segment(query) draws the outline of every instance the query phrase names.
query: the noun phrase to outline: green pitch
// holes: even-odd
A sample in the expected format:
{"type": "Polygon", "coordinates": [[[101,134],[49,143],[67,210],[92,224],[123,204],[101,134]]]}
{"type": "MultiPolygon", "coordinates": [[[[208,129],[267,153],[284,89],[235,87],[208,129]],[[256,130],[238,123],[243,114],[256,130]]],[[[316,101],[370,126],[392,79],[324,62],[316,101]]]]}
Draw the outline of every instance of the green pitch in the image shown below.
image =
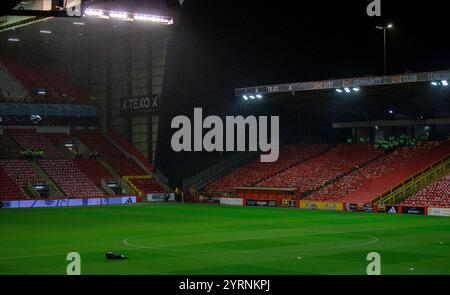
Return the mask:
{"type": "Polygon", "coordinates": [[[67,263],[66,254],[73,251],[81,253],[81,274],[353,274],[364,275],[368,264],[366,257],[369,252],[375,251],[381,255],[382,274],[450,274],[450,218],[320,211],[241,207],[229,207],[194,204],[184,205],[160,205],[141,204],[139,205],[72,208],[24,209],[0,209],[0,274],[65,274],[67,263]],[[108,251],[117,251],[130,257],[127,261],[108,261],[103,254],[108,251]]]}

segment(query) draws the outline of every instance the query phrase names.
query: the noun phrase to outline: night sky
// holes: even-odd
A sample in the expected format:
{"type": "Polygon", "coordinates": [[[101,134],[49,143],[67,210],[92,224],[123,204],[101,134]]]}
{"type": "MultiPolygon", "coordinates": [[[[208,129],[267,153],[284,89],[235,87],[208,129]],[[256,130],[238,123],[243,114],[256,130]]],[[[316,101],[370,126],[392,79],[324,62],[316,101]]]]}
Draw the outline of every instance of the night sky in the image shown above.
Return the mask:
{"type": "Polygon", "coordinates": [[[448,39],[448,10],[443,6],[445,1],[428,1],[382,0],[382,17],[368,17],[366,10],[369,0],[324,1],[300,1],[288,0],[270,1],[234,0],[186,0],[181,9],[181,23],[175,30],[169,46],[164,93],[159,150],[160,165],[176,165],[189,160],[198,162],[195,155],[176,155],[168,152],[171,133],[167,131],[172,117],[178,114],[191,114],[194,107],[201,107],[214,114],[236,114],[241,111],[235,107],[239,98],[234,97],[234,88],[268,84],[306,81],[383,74],[383,33],[374,27],[393,23],[395,28],[387,33],[388,74],[450,69],[450,43],[448,39]]]}

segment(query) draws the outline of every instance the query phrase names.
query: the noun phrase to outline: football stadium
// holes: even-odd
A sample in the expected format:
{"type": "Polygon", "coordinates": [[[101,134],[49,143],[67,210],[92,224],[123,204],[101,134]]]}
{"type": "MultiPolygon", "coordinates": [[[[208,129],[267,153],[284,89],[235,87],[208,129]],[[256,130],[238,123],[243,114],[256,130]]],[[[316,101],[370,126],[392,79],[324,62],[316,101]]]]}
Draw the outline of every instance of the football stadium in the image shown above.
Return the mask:
{"type": "Polygon", "coordinates": [[[183,9],[193,9],[189,1],[14,1],[0,22],[0,275],[368,275],[450,275],[450,60],[413,67],[420,70],[392,72],[386,57],[386,33],[396,25],[377,27],[385,33],[384,72],[361,69],[332,79],[306,70],[304,75],[266,79],[266,73],[256,79],[245,70],[232,76],[236,68],[222,73],[202,72],[214,46],[202,48],[203,32],[187,34],[198,19],[193,18],[191,27],[183,25],[183,9]],[[190,38],[196,42],[192,52],[173,50],[190,38]],[[211,94],[208,100],[190,100],[189,92],[211,94]],[[210,98],[222,91],[225,103],[210,98]],[[188,132],[175,139],[189,125],[188,132]]]}

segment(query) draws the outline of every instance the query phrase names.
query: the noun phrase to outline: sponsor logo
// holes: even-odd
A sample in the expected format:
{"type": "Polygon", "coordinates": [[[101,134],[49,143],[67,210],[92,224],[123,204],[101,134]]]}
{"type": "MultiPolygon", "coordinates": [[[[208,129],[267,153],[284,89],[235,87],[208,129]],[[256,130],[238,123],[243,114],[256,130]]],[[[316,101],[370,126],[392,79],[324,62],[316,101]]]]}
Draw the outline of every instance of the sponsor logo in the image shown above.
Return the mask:
{"type": "Polygon", "coordinates": [[[394,206],[389,206],[388,205],[387,210],[388,208],[387,213],[392,214],[396,214],[398,213],[398,209],[394,206]]]}
{"type": "Polygon", "coordinates": [[[404,214],[421,215],[425,215],[425,208],[423,207],[412,207],[404,206],[403,208],[403,212],[404,214]]]}
{"type": "Polygon", "coordinates": [[[347,211],[357,211],[358,208],[357,204],[346,203],[346,207],[345,207],[347,211]]]}
{"type": "Polygon", "coordinates": [[[156,111],[159,109],[159,95],[153,96],[147,96],[131,98],[126,98],[122,100],[121,105],[121,114],[125,114],[148,113],[156,111]]]}

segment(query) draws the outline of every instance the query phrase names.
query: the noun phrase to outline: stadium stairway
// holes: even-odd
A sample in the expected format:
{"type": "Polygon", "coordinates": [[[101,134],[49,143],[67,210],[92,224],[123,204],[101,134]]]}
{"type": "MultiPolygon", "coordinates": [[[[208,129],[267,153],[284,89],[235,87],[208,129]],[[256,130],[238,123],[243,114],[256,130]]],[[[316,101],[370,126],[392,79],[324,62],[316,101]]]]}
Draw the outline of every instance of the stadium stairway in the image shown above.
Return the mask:
{"type": "Polygon", "coordinates": [[[31,165],[36,173],[49,185],[49,196],[52,198],[61,198],[66,197],[66,196],[53,181],[50,177],[38,163],[32,160],[31,165]]]}
{"type": "Polygon", "coordinates": [[[406,181],[400,186],[383,195],[378,199],[376,200],[376,204],[383,206],[384,205],[395,205],[403,202],[404,205],[416,205],[421,204],[424,206],[430,205],[435,206],[442,200],[442,204],[450,204],[450,182],[448,182],[449,178],[445,176],[450,175],[450,155],[444,159],[421,171],[406,181]]]}
{"type": "Polygon", "coordinates": [[[362,204],[373,202],[381,196],[401,185],[410,178],[433,164],[442,160],[450,154],[450,142],[447,141],[433,147],[420,155],[413,161],[406,162],[396,170],[387,172],[365,186],[361,187],[343,199],[343,202],[349,203],[362,204]]]}

